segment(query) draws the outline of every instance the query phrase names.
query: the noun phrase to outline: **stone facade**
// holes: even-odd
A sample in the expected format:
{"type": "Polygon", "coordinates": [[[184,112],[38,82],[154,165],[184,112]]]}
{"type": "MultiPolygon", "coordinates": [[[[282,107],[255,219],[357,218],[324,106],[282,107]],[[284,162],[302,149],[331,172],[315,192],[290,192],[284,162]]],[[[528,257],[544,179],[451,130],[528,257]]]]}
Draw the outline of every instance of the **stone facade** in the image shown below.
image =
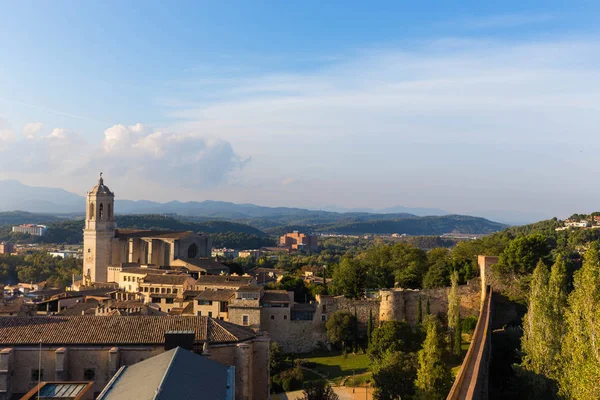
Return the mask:
{"type": "Polygon", "coordinates": [[[134,263],[139,265],[170,266],[174,260],[183,258],[190,259],[196,259],[210,257],[212,242],[208,237],[190,232],[179,232],[121,229],[116,229],[114,214],[114,193],[105,185],[101,175],[98,183],[86,196],[86,216],[84,234],[84,258],[83,274],[86,285],[97,282],[114,282],[118,277],[114,268],[109,267],[127,263],[134,263]]]}

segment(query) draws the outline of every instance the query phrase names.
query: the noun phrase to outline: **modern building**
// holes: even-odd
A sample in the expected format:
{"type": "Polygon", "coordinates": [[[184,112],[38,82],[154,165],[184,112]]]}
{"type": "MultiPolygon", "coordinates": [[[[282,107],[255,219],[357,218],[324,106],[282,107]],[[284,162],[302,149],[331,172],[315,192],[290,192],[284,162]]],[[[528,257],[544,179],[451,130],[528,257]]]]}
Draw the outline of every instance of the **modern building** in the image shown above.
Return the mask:
{"type": "Polygon", "coordinates": [[[184,400],[194,400],[200,398],[210,400],[235,400],[235,367],[225,365],[177,346],[173,349],[130,366],[124,366],[120,368],[97,398],[97,400],[169,400],[173,399],[184,400]]]}
{"type": "Polygon", "coordinates": [[[12,228],[12,232],[29,234],[33,236],[44,236],[47,230],[47,226],[43,225],[29,224],[22,224],[24,225],[14,226],[12,228]]]}
{"type": "Polygon", "coordinates": [[[280,246],[290,249],[295,250],[316,250],[318,247],[318,240],[317,236],[304,234],[297,231],[293,231],[292,233],[288,233],[280,237],[280,246]]]}
{"type": "Polygon", "coordinates": [[[12,243],[0,242],[0,254],[12,254],[14,250],[14,246],[12,243]]]}
{"type": "Polygon", "coordinates": [[[212,249],[211,256],[215,258],[232,259],[233,259],[237,258],[239,254],[238,250],[232,249],[223,248],[219,249],[212,249]]]}
{"type": "Polygon", "coordinates": [[[101,174],[98,183],[86,196],[86,216],[84,234],[84,260],[83,275],[87,284],[99,282],[109,282],[108,270],[110,266],[116,266],[126,264],[152,265],[160,267],[168,267],[177,259],[181,258],[192,259],[209,257],[211,252],[211,242],[208,237],[189,231],[166,231],[123,229],[117,229],[114,217],[114,193],[105,185],[101,174]]]}

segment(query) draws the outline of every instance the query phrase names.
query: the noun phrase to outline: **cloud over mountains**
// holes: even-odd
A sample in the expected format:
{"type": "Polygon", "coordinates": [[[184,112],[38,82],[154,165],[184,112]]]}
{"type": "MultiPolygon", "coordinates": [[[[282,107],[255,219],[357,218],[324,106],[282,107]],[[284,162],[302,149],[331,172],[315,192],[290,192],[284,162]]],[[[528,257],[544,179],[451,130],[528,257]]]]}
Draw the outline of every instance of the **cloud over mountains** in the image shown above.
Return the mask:
{"type": "Polygon", "coordinates": [[[108,172],[116,179],[136,179],[158,184],[162,187],[172,187],[182,185],[192,188],[208,188],[227,183],[249,160],[241,158],[234,150],[229,142],[195,133],[179,133],[156,130],[151,126],[140,124],[130,126],[115,125],[106,129],[100,142],[90,142],[78,133],[62,128],[54,128],[48,132],[41,123],[32,123],[25,125],[22,135],[16,135],[7,121],[0,120],[0,167],[3,171],[21,176],[46,171],[63,179],[76,179],[89,175],[90,170],[108,172]]]}

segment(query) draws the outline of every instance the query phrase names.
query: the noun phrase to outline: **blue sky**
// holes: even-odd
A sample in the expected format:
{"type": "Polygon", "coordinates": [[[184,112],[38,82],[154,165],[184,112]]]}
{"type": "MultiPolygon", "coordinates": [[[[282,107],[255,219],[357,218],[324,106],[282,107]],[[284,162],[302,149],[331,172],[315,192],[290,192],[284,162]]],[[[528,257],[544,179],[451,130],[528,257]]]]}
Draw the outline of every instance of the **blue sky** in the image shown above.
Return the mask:
{"type": "Polygon", "coordinates": [[[27,184],[57,186],[81,193],[93,184],[100,169],[120,198],[159,200],[219,200],[317,208],[326,206],[383,208],[397,205],[431,207],[507,220],[527,219],[595,210],[600,190],[592,183],[599,166],[600,43],[597,30],[599,6],[594,2],[351,2],[284,1],[174,2],[0,2],[0,179],[18,179],[27,184]]]}

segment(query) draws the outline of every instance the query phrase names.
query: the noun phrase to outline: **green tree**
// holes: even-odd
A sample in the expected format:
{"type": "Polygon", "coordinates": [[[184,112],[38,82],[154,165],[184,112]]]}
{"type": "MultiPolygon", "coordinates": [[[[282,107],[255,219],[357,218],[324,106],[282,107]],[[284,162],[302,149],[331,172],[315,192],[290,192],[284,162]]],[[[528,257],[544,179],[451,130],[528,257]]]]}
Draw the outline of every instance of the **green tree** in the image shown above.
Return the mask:
{"type": "Polygon", "coordinates": [[[372,337],[373,329],[374,329],[373,324],[373,318],[372,311],[373,310],[369,309],[369,316],[367,330],[367,345],[370,345],[372,337]]]}
{"type": "Polygon", "coordinates": [[[420,295],[418,298],[417,321],[417,325],[421,325],[423,320],[422,305],[422,299],[420,295]]]}
{"type": "Polygon", "coordinates": [[[336,287],[338,292],[349,298],[359,298],[364,295],[366,286],[366,268],[356,260],[349,257],[344,257],[337,268],[335,269],[333,277],[333,282],[336,287]]]}
{"type": "Polygon", "coordinates": [[[533,234],[526,236],[521,236],[516,238],[511,241],[500,257],[497,266],[502,272],[507,273],[526,274],[532,272],[539,260],[545,261],[549,261],[550,252],[551,248],[548,242],[548,238],[541,234],[533,234]]]}
{"type": "Polygon", "coordinates": [[[414,382],[416,375],[417,363],[415,353],[406,353],[399,351],[386,351],[382,358],[373,362],[371,368],[375,389],[372,397],[376,400],[395,400],[399,398],[408,398],[414,394],[415,390],[414,382]]]}
{"type": "Polygon", "coordinates": [[[427,329],[427,334],[422,349],[418,354],[419,366],[417,372],[417,378],[415,382],[417,390],[417,398],[424,400],[440,400],[445,399],[452,385],[452,376],[450,371],[442,359],[442,343],[439,322],[434,318],[429,318],[426,323],[427,329]]]}
{"type": "Polygon", "coordinates": [[[313,381],[306,383],[303,393],[303,400],[338,400],[339,398],[328,383],[324,381],[313,381]]]}
{"type": "Polygon", "coordinates": [[[562,348],[562,367],[558,378],[560,393],[566,398],[578,400],[600,398],[600,258],[597,243],[594,243],[586,253],[582,268],[575,273],[573,285],[574,289],[569,296],[567,309],[565,313],[566,327],[562,348]]]}
{"type": "Polygon", "coordinates": [[[326,331],[328,339],[332,344],[337,345],[344,349],[349,345],[353,345],[356,340],[355,328],[357,323],[356,318],[352,313],[345,311],[336,311],[329,319],[326,324],[326,331]]]}
{"type": "Polygon", "coordinates": [[[368,354],[371,359],[381,359],[386,351],[397,352],[395,351],[409,352],[418,350],[421,341],[419,335],[408,323],[399,321],[384,321],[380,327],[376,328],[373,332],[370,345],[368,349],[368,354]]]}
{"type": "Polygon", "coordinates": [[[448,295],[448,324],[451,337],[452,354],[459,355],[461,352],[461,347],[462,341],[461,334],[460,311],[460,297],[457,290],[458,288],[458,271],[453,271],[451,278],[451,288],[448,295]]]}

